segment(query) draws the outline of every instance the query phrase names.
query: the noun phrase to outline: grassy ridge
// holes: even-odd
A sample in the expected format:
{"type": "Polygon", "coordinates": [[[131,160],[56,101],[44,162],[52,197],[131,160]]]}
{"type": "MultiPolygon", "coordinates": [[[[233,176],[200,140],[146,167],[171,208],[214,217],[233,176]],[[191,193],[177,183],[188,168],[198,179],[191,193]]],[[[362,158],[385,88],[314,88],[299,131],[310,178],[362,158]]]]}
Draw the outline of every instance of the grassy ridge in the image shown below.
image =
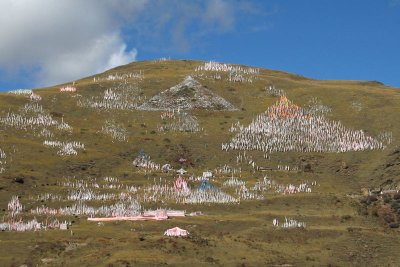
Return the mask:
{"type": "MultiPolygon", "coordinates": [[[[35,90],[43,99],[39,102],[55,119],[65,121],[73,127],[72,133],[53,130],[54,138],[38,138],[34,132],[0,126],[0,147],[8,153],[6,171],[0,174],[0,216],[5,215],[8,201],[12,195],[19,195],[24,205],[29,206],[28,196],[58,190],[56,183],[65,177],[95,177],[116,176],[128,183],[143,185],[161,176],[171,180],[176,176],[158,173],[144,174],[133,168],[132,161],[141,148],[160,164],[171,163],[179,169],[178,159],[183,155],[194,164],[187,167],[190,173],[200,174],[205,170],[227,164],[235,166],[238,151],[223,152],[220,144],[227,142],[233,135],[228,129],[237,121],[246,126],[259,114],[275,103],[277,98],[266,93],[264,87],[272,84],[285,91],[289,99],[305,108],[313,96],[333,110],[326,116],[352,129],[362,129],[374,138],[384,131],[393,133],[393,143],[385,150],[341,153],[273,153],[270,160],[264,160],[262,152],[249,152],[260,166],[269,166],[275,170],[267,172],[255,172],[247,165],[243,165],[242,178],[252,185],[266,174],[281,183],[297,183],[303,180],[316,180],[319,186],[313,194],[288,196],[275,195],[261,201],[244,201],[239,205],[192,205],[183,207],[188,211],[202,210],[207,216],[171,220],[166,222],[114,222],[99,226],[77,217],[70,231],[49,231],[29,233],[0,232],[0,262],[3,266],[36,265],[96,266],[100,265],[123,266],[145,266],[169,264],[175,266],[193,265],[198,266],[218,265],[225,266],[261,266],[291,264],[295,266],[316,265],[348,266],[352,265],[395,266],[398,261],[399,231],[388,229],[381,218],[359,214],[360,188],[377,188],[390,179],[393,185],[400,183],[400,168],[392,154],[400,145],[400,90],[372,82],[348,81],[319,81],[283,72],[261,69],[253,83],[231,83],[224,80],[197,79],[205,86],[237,107],[236,112],[196,110],[189,112],[197,117],[203,130],[197,133],[173,132],[162,133],[157,131],[161,112],[132,110],[99,110],[79,107],[73,94],[60,94],[59,86],[35,90]],[[83,142],[86,149],[76,156],[62,157],[57,155],[57,149],[42,146],[43,139],[83,142]],[[106,119],[111,119],[127,128],[129,142],[117,142],[100,132],[106,119]],[[294,217],[307,222],[307,228],[287,231],[272,228],[272,218],[294,217]],[[193,233],[189,239],[167,239],[162,236],[164,230],[177,225],[193,233]],[[300,172],[276,171],[277,164],[299,166],[300,172]],[[305,163],[311,165],[311,172],[303,172],[305,163]],[[23,184],[14,181],[22,177],[23,184]],[[356,109],[354,102],[362,108],[356,109]]],[[[186,76],[195,74],[194,69],[203,62],[170,60],[163,62],[144,61],[132,63],[108,71],[99,76],[143,71],[144,79],[138,82],[141,92],[147,99],[181,82],[186,76]]],[[[93,76],[75,82],[79,96],[88,98],[102,95],[103,91],[118,82],[112,81],[93,82],[93,76]]],[[[17,111],[30,100],[23,96],[0,94],[0,118],[10,111],[17,111]]],[[[227,176],[222,176],[215,183],[220,186],[227,176]]]]}

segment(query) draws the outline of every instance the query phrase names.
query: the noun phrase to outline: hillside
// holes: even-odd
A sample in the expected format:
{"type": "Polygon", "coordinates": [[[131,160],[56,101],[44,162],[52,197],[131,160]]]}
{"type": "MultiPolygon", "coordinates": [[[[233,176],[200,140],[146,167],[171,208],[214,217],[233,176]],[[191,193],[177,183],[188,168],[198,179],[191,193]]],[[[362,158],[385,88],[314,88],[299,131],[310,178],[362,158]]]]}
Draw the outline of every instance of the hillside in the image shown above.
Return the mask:
{"type": "Polygon", "coordinates": [[[210,111],[217,110],[221,110],[236,111],[235,107],[224,99],[216,95],[211,91],[204,87],[197,81],[188,75],[181,83],[153,97],[148,101],[138,107],[139,110],[166,110],[177,109],[181,110],[200,109],[205,109],[210,111]]]}
{"type": "Polygon", "coordinates": [[[0,218],[1,262],[3,266],[64,265],[71,266],[94,265],[128,266],[175,265],[265,266],[289,264],[295,266],[314,265],[349,266],[369,262],[371,266],[396,266],[400,259],[398,254],[400,211],[400,175],[400,90],[375,82],[353,81],[321,81],[279,71],[239,65],[183,60],[156,60],[136,62],[66,84],[31,91],[0,94],[0,218]],[[144,211],[158,208],[185,210],[187,214],[201,210],[202,216],[177,217],[164,221],[129,222],[125,221],[99,223],[88,221],[87,217],[134,216],[144,211]],[[27,221],[34,218],[41,222],[67,222],[69,230],[9,231],[5,224],[21,219],[27,221]],[[169,238],[162,236],[165,230],[176,225],[190,232],[188,238],[169,238]],[[190,191],[180,192],[174,184],[181,167],[187,171],[183,178],[190,191]],[[285,217],[297,221],[296,227],[284,227],[285,217]],[[205,182],[200,178],[207,170],[214,176],[205,182]],[[11,208],[7,206],[14,195],[14,200],[11,208]],[[274,219],[279,220],[279,227],[273,224],[274,219]]]}

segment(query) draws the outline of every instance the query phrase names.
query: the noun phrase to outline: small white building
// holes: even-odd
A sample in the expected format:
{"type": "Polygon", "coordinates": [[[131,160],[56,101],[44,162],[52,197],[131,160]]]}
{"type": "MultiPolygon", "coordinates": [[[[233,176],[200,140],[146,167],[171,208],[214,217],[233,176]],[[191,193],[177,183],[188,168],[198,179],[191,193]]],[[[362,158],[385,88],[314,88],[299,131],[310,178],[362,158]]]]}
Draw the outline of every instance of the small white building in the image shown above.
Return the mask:
{"type": "Polygon", "coordinates": [[[211,171],[207,171],[203,172],[203,176],[202,174],[203,178],[212,178],[212,176],[213,176],[211,171]]]}
{"type": "Polygon", "coordinates": [[[182,168],[178,170],[177,169],[177,173],[181,175],[185,174],[186,173],[188,172],[182,168]]]}
{"type": "Polygon", "coordinates": [[[59,229],[62,230],[67,230],[68,228],[68,223],[62,223],[59,225],[59,229]]]}
{"type": "Polygon", "coordinates": [[[161,168],[163,172],[167,172],[166,173],[172,170],[172,168],[170,164],[164,164],[161,168]]]}

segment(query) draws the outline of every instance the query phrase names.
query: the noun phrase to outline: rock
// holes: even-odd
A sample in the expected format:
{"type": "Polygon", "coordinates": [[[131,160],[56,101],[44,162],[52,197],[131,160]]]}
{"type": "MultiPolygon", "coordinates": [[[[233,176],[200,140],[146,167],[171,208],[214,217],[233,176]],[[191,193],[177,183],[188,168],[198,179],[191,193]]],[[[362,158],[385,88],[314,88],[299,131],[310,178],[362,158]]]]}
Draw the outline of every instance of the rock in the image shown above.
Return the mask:
{"type": "Polygon", "coordinates": [[[377,195],[381,193],[382,189],[383,188],[376,188],[371,190],[371,194],[373,194],[377,195]]]}
{"type": "Polygon", "coordinates": [[[348,167],[348,166],[346,162],[342,161],[341,166],[342,169],[347,169],[348,167]]]}
{"type": "Polygon", "coordinates": [[[15,182],[20,184],[24,184],[24,178],[22,177],[16,177],[15,180],[15,182]]]}
{"type": "Polygon", "coordinates": [[[40,260],[42,261],[42,262],[46,264],[51,263],[57,260],[53,258],[44,258],[40,260]]]}
{"type": "Polygon", "coordinates": [[[361,188],[361,192],[363,196],[367,197],[369,194],[369,190],[366,188],[361,188]]]}

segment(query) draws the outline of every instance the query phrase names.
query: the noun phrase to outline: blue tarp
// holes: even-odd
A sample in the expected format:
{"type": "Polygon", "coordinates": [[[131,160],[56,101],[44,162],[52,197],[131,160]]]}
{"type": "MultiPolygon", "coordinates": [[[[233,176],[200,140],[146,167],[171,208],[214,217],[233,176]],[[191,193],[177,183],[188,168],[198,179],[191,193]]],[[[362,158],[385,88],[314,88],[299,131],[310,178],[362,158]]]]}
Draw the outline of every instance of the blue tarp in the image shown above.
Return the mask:
{"type": "Polygon", "coordinates": [[[199,190],[201,191],[214,189],[216,188],[211,184],[210,184],[209,180],[202,180],[202,181],[198,189],[199,190]]]}

